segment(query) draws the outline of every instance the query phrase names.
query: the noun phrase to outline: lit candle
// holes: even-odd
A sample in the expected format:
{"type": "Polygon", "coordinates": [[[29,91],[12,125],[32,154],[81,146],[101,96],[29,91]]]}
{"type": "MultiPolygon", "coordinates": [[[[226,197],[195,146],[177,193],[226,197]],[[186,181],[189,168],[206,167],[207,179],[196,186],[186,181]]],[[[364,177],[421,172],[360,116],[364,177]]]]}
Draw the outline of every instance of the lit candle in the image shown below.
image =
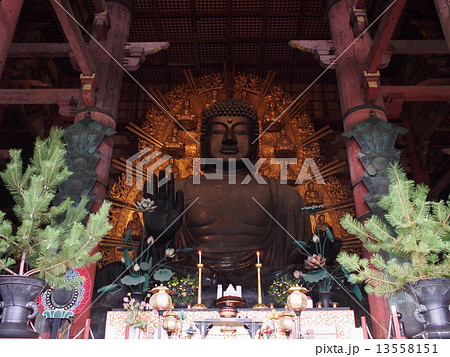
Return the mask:
{"type": "Polygon", "coordinates": [[[201,257],[202,259],[202,254],[200,250],[198,251],[199,259],[199,264],[203,263],[202,262],[202,260],[201,257]]]}
{"type": "Polygon", "coordinates": [[[257,263],[260,263],[260,252],[258,251],[256,252],[257,256],[257,263]]]}

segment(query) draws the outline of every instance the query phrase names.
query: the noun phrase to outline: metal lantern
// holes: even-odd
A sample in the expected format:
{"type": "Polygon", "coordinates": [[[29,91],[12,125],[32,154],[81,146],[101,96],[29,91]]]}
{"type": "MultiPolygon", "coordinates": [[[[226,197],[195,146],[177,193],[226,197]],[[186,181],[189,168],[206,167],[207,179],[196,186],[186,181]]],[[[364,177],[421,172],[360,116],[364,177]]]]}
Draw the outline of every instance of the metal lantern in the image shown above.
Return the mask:
{"type": "Polygon", "coordinates": [[[168,334],[170,338],[171,333],[177,329],[177,324],[178,320],[177,319],[177,313],[170,311],[168,312],[166,312],[163,317],[164,317],[163,321],[162,326],[168,333],[168,334]]]}
{"type": "Polygon", "coordinates": [[[291,310],[298,311],[303,311],[307,306],[307,296],[304,294],[309,291],[305,288],[297,285],[295,286],[290,288],[287,292],[289,295],[287,299],[287,305],[291,310]]]}
{"type": "Polygon", "coordinates": [[[160,286],[153,288],[150,292],[152,295],[150,299],[150,303],[151,307],[159,311],[166,310],[170,309],[172,305],[172,299],[169,294],[171,293],[170,289],[169,289],[161,284],[160,286]]]}
{"type": "Polygon", "coordinates": [[[161,337],[161,331],[162,323],[161,319],[163,311],[172,308],[172,300],[169,294],[171,293],[170,289],[169,289],[161,284],[161,285],[154,288],[150,291],[152,295],[150,299],[150,306],[158,311],[159,318],[158,321],[158,339],[162,338],[161,337]]]}
{"type": "Polygon", "coordinates": [[[307,306],[307,296],[304,294],[309,291],[301,286],[296,285],[296,286],[290,288],[287,292],[289,295],[287,301],[287,305],[290,309],[295,311],[296,319],[297,340],[301,338],[300,325],[300,314],[307,306]]]}
{"type": "Polygon", "coordinates": [[[288,339],[293,327],[294,321],[293,319],[296,315],[290,311],[287,310],[287,307],[284,312],[282,312],[279,316],[279,324],[282,331],[284,331],[288,339]]]}

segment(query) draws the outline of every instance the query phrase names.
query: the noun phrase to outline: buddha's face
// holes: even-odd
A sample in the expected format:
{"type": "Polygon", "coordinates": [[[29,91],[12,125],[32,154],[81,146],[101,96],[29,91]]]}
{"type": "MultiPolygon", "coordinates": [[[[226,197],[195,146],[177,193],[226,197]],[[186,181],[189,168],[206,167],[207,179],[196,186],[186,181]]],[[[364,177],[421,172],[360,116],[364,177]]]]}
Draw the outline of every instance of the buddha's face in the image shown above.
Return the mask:
{"type": "Polygon", "coordinates": [[[251,120],[245,117],[225,116],[211,118],[207,125],[207,129],[206,133],[203,153],[206,158],[220,158],[226,160],[233,158],[238,161],[243,158],[250,158],[254,155],[255,145],[252,145],[253,137],[253,124],[251,120]]]}

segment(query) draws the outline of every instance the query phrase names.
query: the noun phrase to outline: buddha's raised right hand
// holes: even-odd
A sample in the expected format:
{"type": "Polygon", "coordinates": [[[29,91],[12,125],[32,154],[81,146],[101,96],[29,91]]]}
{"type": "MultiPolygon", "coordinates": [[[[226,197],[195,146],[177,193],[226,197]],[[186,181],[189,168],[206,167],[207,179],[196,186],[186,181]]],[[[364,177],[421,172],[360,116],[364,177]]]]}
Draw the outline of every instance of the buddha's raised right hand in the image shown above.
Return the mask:
{"type": "Polygon", "coordinates": [[[184,207],[184,196],[182,191],[177,191],[174,195],[174,179],[171,172],[168,177],[168,181],[164,182],[165,176],[165,171],[159,171],[159,179],[157,179],[156,174],[152,174],[151,183],[151,190],[149,191],[147,184],[144,193],[144,198],[149,198],[153,201],[156,209],[151,212],[144,212],[144,224],[148,234],[153,236],[161,244],[168,242],[180,227],[182,222],[182,214],[184,207]],[[158,183],[163,182],[162,186],[158,183]]]}

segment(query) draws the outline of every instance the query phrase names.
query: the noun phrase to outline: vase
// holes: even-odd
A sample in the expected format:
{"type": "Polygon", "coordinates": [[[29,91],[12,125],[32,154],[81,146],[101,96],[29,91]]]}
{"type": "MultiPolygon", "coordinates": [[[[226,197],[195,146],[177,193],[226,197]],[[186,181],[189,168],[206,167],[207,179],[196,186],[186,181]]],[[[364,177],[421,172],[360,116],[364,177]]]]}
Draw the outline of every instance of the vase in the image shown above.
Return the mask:
{"type": "Polygon", "coordinates": [[[276,304],[275,302],[275,307],[278,308],[285,308],[287,306],[287,302],[277,302],[276,304]]]}
{"type": "Polygon", "coordinates": [[[39,334],[36,332],[27,324],[28,320],[32,320],[38,314],[38,308],[35,299],[46,289],[46,284],[44,280],[37,278],[25,276],[9,275],[0,275],[0,294],[3,300],[0,303],[0,338],[39,338],[39,334]]]}
{"type": "Polygon", "coordinates": [[[131,326],[130,325],[129,334],[129,339],[141,339],[142,337],[143,332],[142,328],[131,326]]]}
{"type": "Polygon", "coordinates": [[[319,300],[322,304],[322,307],[325,308],[329,308],[331,303],[331,296],[334,294],[330,291],[320,291],[316,293],[316,294],[319,300]]]}
{"type": "Polygon", "coordinates": [[[425,329],[421,332],[413,336],[413,338],[432,339],[450,339],[450,313],[449,309],[450,297],[450,279],[446,278],[438,278],[436,279],[429,279],[421,280],[414,284],[408,286],[406,292],[414,298],[418,302],[419,306],[416,315],[423,314],[424,321],[421,321],[420,316],[416,316],[417,320],[425,324],[425,329]]]}
{"type": "Polygon", "coordinates": [[[176,304],[175,302],[175,307],[181,309],[186,309],[188,305],[188,303],[184,302],[177,302],[176,304]]]}

